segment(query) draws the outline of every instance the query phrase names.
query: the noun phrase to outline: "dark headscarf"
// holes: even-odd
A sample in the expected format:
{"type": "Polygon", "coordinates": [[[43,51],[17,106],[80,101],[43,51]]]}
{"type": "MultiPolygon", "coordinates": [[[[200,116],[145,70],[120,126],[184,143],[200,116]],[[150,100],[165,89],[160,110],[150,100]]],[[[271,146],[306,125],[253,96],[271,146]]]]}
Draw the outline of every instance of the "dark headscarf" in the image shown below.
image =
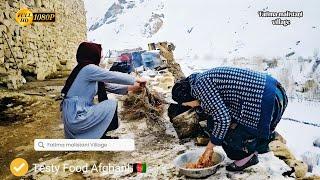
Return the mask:
{"type": "MultiPolygon", "coordinates": [[[[65,97],[74,81],[81,69],[87,65],[92,64],[94,64],[98,66],[100,64],[101,54],[102,48],[100,44],[93,43],[87,42],[82,42],[79,46],[77,50],[76,58],[78,63],[76,67],[73,70],[66,81],[66,83],[61,92],[62,92],[62,96],[65,97]]],[[[108,99],[107,96],[104,83],[102,82],[98,82],[98,93],[97,91],[99,103],[100,102],[108,99]]]]}
{"type": "Polygon", "coordinates": [[[191,85],[189,81],[190,77],[183,79],[176,82],[172,89],[172,99],[178,103],[179,104],[183,104],[181,103],[192,101],[196,99],[191,95],[191,85]]]}

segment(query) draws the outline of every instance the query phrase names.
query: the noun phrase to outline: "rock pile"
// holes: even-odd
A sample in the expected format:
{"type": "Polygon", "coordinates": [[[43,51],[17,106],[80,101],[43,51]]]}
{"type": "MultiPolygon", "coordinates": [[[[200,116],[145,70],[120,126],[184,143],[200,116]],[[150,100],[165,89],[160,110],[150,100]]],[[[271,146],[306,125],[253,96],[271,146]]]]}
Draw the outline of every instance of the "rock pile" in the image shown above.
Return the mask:
{"type": "Polygon", "coordinates": [[[306,175],[308,169],[307,165],[303,162],[299,160],[297,160],[285,144],[280,140],[276,140],[274,141],[273,141],[269,144],[270,148],[273,152],[276,157],[278,157],[284,161],[289,167],[294,168],[294,170],[296,178],[304,178],[306,175]]]}
{"type": "Polygon", "coordinates": [[[86,24],[84,2],[75,0],[66,1],[64,0],[56,0],[52,1],[46,0],[9,0],[0,2],[0,29],[1,33],[0,40],[0,84],[4,85],[11,89],[16,89],[21,86],[27,76],[32,76],[38,80],[43,80],[47,78],[53,77],[58,74],[64,74],[72,68],[75,62],[75,56],[77,47],[80,42],[86,39],[86,24]],[[56,22],[42,23],[37,22],[25,27],[20,26],[15,20],[16,12],[22,8],[27,8],[33,12],[56,12],[56,22]],[[8,44],[10,44],[13,54],[10,51],[8,44]]]}

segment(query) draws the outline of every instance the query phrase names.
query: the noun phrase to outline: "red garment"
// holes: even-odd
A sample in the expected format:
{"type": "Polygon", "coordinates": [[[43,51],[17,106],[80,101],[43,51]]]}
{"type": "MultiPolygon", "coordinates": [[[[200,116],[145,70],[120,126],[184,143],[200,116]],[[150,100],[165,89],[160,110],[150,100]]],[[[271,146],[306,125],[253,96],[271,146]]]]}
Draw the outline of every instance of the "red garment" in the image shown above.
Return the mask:
{"type": "Polygon", "coordinates": [[[125,62],[130,62],[131,61],[131,57],[130,54],[126,53],[125,54],[121,54],[120,59],[120,61],[125,62]]]}
{"type": "Polygon", "coordinates": [[[82,42],[79,46],[77,51],[76,58],[78,63],[81,64],[94,64],[99,65],[101,57],[102,48],[100,44],[93,43],[87,42],[82,42]]]}

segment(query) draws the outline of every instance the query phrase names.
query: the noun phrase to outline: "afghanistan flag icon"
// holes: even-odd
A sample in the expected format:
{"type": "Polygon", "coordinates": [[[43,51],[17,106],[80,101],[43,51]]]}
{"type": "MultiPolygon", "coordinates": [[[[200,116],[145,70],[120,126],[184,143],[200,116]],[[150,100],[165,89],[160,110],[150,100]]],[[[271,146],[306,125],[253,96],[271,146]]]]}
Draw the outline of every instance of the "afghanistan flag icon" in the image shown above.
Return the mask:
{"type": "Polygon", "coordinates": [[[134,163],[133,165],[132,163],[133,171],[134,172],[136,172],[145,173],[147,169],[147,167],[146,163],[134,163]]]}

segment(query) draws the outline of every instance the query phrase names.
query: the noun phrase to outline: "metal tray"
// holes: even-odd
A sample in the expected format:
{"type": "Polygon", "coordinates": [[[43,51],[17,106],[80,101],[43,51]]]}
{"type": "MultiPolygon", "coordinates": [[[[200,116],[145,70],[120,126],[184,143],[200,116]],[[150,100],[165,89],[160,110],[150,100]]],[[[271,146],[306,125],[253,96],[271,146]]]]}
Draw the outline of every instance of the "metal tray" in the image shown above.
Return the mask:
{"type": "Polygon", "coordinates": [[[216,173],[221,164],[224,160],[225,159],[224,154],[218,151],[214,150],[213,159],[219,162],[219,163],[213,166],[204,168],[194,169],[188,169],[186,168],[186,164],[192,162],[196,162],[200,156],[201,156],[205,149],[201,148],[196,150],[186,152],[180,155],[174,159],[174,165],[179,169],[179,173],[188,177],[197,178],[204,178],[216,173]]]}

